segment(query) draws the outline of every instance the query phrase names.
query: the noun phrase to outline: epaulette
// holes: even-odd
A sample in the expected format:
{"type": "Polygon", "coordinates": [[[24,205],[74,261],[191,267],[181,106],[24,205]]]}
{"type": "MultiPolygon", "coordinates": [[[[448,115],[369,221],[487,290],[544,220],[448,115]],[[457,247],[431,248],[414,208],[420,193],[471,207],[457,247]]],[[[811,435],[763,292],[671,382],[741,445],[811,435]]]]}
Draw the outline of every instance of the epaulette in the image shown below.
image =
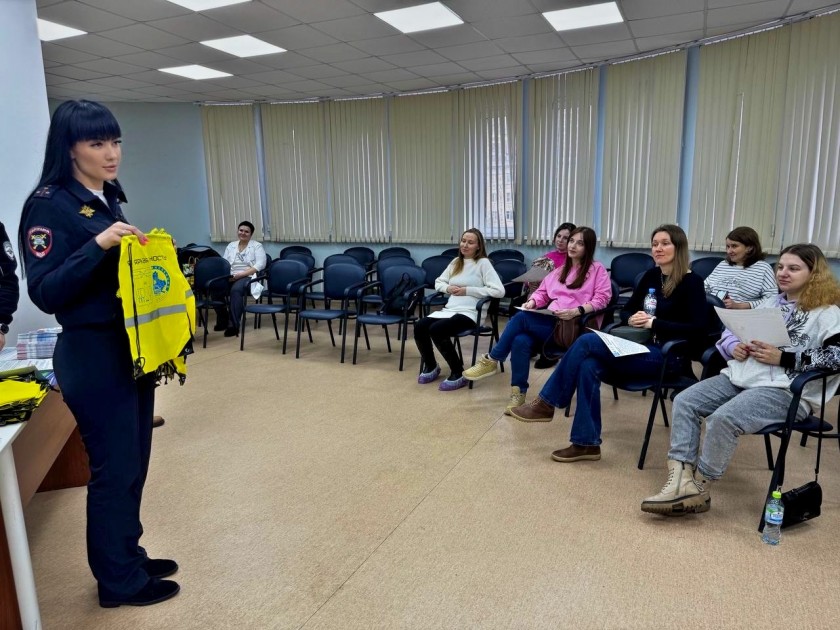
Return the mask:
{"type": "Polygon", "coordinates": [[[36,189],[32,194],[33,197],[40,198],[51,198],[58,189],[58,186],[54,185],[46,185],[36,189]]]}

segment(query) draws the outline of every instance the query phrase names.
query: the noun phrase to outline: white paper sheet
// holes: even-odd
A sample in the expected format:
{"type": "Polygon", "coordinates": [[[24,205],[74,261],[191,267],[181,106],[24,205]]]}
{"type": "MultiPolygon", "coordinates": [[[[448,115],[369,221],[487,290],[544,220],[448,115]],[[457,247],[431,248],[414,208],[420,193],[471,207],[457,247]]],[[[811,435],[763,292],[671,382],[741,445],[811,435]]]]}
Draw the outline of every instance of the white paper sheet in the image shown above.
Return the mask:
{"type": "Polygon", "coordinates": [[[514,282],[539,282],[541,281],[552,272],[539,267],[531,267],[523,274],[513,279],[514,282]]]}
{"type": "Polygon", "coordinates": [[[590,328],[590,330],[600,337],[607,347],[615,357],[620,357],[646,353],[650,352],[649,348],[641,344],[618,337],[590,328]]]}
{"type": "Polygon", "coordinates": [[[789,346],[791,342],[781,310],[774,308],[748,309],[741,310],[714,308],[725,327],[738,337],[742,342],[747,343],[754,341],[761,341],[777,347],[789,346]]]}

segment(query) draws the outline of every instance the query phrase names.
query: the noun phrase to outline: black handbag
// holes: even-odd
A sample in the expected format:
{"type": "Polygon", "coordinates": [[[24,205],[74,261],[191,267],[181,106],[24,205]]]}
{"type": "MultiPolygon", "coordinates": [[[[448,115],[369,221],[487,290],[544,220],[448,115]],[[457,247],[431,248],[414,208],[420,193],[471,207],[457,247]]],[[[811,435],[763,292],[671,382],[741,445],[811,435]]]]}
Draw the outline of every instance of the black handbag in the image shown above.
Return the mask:
{"type": "Polygon", "coordinates": [[[782,528],[797,524],[815,518],[821,514],[822,490],[819,483],[815,480],[783,493],[782,498],[784,513],[782,528]]]}

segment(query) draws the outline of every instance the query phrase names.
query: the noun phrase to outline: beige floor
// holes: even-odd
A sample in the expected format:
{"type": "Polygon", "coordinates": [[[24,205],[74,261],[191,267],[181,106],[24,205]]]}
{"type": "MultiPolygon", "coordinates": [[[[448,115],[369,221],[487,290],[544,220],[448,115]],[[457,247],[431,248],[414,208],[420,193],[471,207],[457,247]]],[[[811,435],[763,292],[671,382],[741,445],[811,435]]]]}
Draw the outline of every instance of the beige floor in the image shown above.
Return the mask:
{"type": "MultiPolygon", "coordinates": [[[[249,336],[245,352],[216,332],[191,360],[187,385],[159,388],[158,410],[168,421],[156,431],[152,467],[143,502],[144,544],[153,555],[177,558],[182,592],[171,601],[147,608],[100,609],[84,555],[84,488],[37,495],[26,513],[44,625],[48,629],[268,628],[335,629],[368,628],[832,628],[840,614],[840,460],[835,443],[829,443],[821,478],[825,492],[822,517],[785,533],[778,549],[762,545],[755,528],[769,476],[759,438],[745,437],[726,478],[713,488],[713,509],[707,514],[669,520],[640,513],[639,499],[658,490],[664,480],[667,428],[656,426],[645,471],[635,466],[650,399],[624,393],[616,404],[604,387],[603,460],[561,465],[548,458],[551,450],[566,445],[570,423],[559,414],[551,424],[526,425],[501,415],[510,382],[502,374],[477,384],[475,389],[446,393],[416,383],[417,350],[409,347],[406,372],[397,372],[397,355],[387,355],[381,333],[372,333],[373,351],[361,351],[359,365],[340,364],[322,323],[314,345],[304,344],[302,359],[282,355],[269,327],[249,336]]],[[[815,449],[792,447],[788,480],[794,486],[806,481],[815,449]]],[[[533,370],[531,391],[535,394],[550,372],[533,370]]]]}

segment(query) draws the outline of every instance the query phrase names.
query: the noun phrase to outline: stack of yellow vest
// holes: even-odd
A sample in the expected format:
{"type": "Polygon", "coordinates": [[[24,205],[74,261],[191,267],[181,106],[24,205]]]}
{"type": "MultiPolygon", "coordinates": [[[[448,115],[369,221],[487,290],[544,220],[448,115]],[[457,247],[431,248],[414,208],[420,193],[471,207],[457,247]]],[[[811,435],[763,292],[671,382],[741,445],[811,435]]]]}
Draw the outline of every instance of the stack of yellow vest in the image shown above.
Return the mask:
{"type": "Polygon", "coordinates": [[[38,375],[34,367],[29,367],[0,374],[0,426],[28,419],[35,408],[43,401],[49,390],[49,386],[46,380],[38,375]]]}
{"type": "Polygon", "coordinates": [[[192,353],[192,342],[195,331],[195,300],[192,289],[181,271],[171,236],[162,229],[155,229],[147,233],[148,241],[144,246],[134,234],[122,238],[119,271],[119,291],[134,364],[135,377],[155,373],[158,378],[168,379],[177,376],[182,384],[186,376],[186,355],[192,353]]]}

